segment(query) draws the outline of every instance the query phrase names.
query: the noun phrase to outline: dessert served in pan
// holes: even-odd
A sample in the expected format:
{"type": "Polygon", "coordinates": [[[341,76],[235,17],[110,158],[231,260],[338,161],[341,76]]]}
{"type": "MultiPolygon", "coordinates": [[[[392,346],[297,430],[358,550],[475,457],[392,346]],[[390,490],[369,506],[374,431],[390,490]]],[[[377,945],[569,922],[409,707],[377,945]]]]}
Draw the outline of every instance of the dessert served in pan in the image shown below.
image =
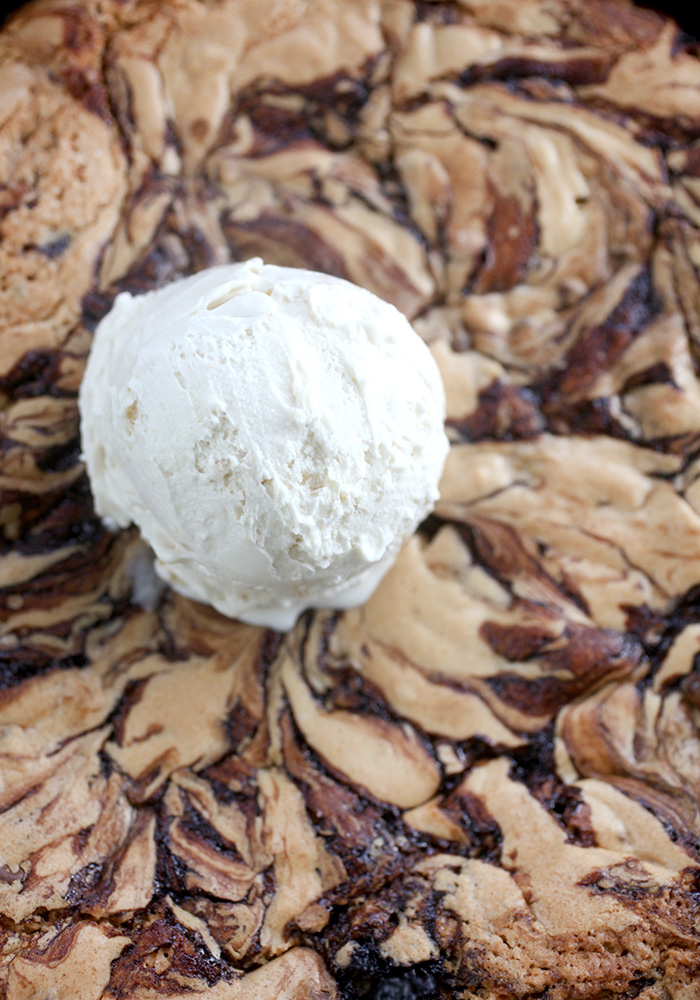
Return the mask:
{"type": "MultiPolygon", "coordinates": [[[[700,333],[700,62],[671,21],[617,0],[536,0],[245,2],[47,1],[22,8],[0,33],[0,524],[0,993],[10,1000],[37,998],[271,1000],[484,998],[696,1000],[700,978],[700,621],[700,384],[697,377],[700,333]],[[95,501],[82,459],[78,393],[98,322],[141,296],[211,267],[261,258],[268,265],[322,272],[366,289],[403,313],[428,346],[444,383],[449,449],[434,510],[409,536],[371,596],[352,608],[314,594],[274,628],[244,623],[162,581],[138,527],[95,501]]],[[[229,464],[208,463],[210,437],[183,434],[182,465],[235,486],[240,439],[231,431],[229,464]]],[[[429,355],[416,344],[396,360],[396,371],[439,394],[429,355]]],[[[442,431],[425,441],[414,459],[442,463],[442,431]]],[[[304,469],[298,483],[312,491],[329,471],[326,459],[304,469]]],[[[83,409],[85,453],[106,443],[83,409]]],[[[113,340],[118,354],[129,344],[128,324],[113,340]]],[[[163,424],[170,395],[152,411],[163,424]]],[[[261,410],[261,435],[277,425],[261,410]]],[[[285,497],[271,477],[267,496],[285,497]]]]}

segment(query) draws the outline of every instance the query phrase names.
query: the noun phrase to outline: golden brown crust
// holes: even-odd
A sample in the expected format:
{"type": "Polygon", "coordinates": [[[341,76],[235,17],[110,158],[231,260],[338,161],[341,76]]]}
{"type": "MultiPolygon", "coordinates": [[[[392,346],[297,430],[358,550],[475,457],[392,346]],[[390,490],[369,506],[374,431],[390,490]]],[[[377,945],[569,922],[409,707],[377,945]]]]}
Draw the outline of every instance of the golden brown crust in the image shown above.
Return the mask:
{"type": "Polygon", "coordinates": [[[0,989],[12,1000],[52,993],[98,999],[206,996],[222,1000],[483,997],[694,999],[700,974],[698,938],[700,543],[698,338],[700,62],[666,18],[615,0],[466,0],[459,2],[275,0],[261,19],[259,2],[43,0],[23,8],[0,33],[0,398],[2,404],[0,609],[0,989]],[[438,505],[368,604],[345,614],[308,613],[287,637],[242,625],[159,587],[135,532],[111,536],[96,519],[79,457],[76,395],[92,329],[121,288],[141,291],[212,263],[253,255],[341,274],[397,303],[431,345],[446,382],[451,447],[438,505]]]}

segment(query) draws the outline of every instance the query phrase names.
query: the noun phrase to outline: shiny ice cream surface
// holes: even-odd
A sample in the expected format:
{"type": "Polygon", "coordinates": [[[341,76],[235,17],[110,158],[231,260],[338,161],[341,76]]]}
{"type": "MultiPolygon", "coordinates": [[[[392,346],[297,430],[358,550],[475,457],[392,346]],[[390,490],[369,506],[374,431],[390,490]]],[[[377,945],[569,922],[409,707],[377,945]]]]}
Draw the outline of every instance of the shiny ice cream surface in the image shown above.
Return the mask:
{"type": "Polygon", "coordinates": [[[156,554],[156,572],[179,591],[241,620],[285,630],[306,607],[348,607],[365,601],[386,573],[402,544],[433,506],[448,445],[444,430],[444,393],[437,367],[427,347],[397,308],[342,279],[299,269],[270,266],[257,259],[213,268],[136,298],[123,292],[97,329],[80,394],[83,451],[98,513],[116,528],[135,523],[156,554]]]}

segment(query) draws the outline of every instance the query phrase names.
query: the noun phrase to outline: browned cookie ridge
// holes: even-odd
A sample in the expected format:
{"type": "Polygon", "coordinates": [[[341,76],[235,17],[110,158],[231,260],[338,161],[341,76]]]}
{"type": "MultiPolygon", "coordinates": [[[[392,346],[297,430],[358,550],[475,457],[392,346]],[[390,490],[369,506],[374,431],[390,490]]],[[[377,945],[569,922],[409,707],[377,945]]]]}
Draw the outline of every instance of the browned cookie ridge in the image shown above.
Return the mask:
{"type": "Polygon", "coordinates": [[[206,996],[215,1000],[504,998],[690,1000],[700,997],[700,659],[699,315],[700,67],[697,51],[666,18],[617,0],[385,0],[276,0],[272,3],[182,0],[41,0],[17,13],[0,32],[0,527],[0,996],[102,999],[206,996]],[[368,604],[343,614],[309,613],[285,636],[245,626],[154,585],[137,533],[108,534],[96,517],[80,459],[76,396],[92,330],[119,290],[145,291],[204,266],[254,256],[340,274],[397,304],[429,343],[444,375],[452,446],[437,507],[368,604]]]}

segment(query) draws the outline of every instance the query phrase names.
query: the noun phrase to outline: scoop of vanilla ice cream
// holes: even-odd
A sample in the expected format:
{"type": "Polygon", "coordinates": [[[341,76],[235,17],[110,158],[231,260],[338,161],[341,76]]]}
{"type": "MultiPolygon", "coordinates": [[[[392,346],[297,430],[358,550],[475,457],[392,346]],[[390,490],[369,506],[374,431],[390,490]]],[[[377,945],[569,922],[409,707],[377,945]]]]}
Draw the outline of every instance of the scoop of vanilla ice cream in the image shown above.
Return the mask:
{"type": "Polygon", "coordinates": [[[255,258],[242,264],[214,267],[137,298],[122,292],[96,331],[79,398],[83,450],[97,511],[113,526],[136,524],[155,552],[157,573],[182,593],[208,603],[226,615],[278,628],[291,627],[301,610],[311,606],[347,607],[365,600],[391,564],[401,544],[433,506],[448,446],[444,431],[444,393],[437,367],[427,347],[396,308],[344,280],[303,270],[265,265],[255,258]]]}

